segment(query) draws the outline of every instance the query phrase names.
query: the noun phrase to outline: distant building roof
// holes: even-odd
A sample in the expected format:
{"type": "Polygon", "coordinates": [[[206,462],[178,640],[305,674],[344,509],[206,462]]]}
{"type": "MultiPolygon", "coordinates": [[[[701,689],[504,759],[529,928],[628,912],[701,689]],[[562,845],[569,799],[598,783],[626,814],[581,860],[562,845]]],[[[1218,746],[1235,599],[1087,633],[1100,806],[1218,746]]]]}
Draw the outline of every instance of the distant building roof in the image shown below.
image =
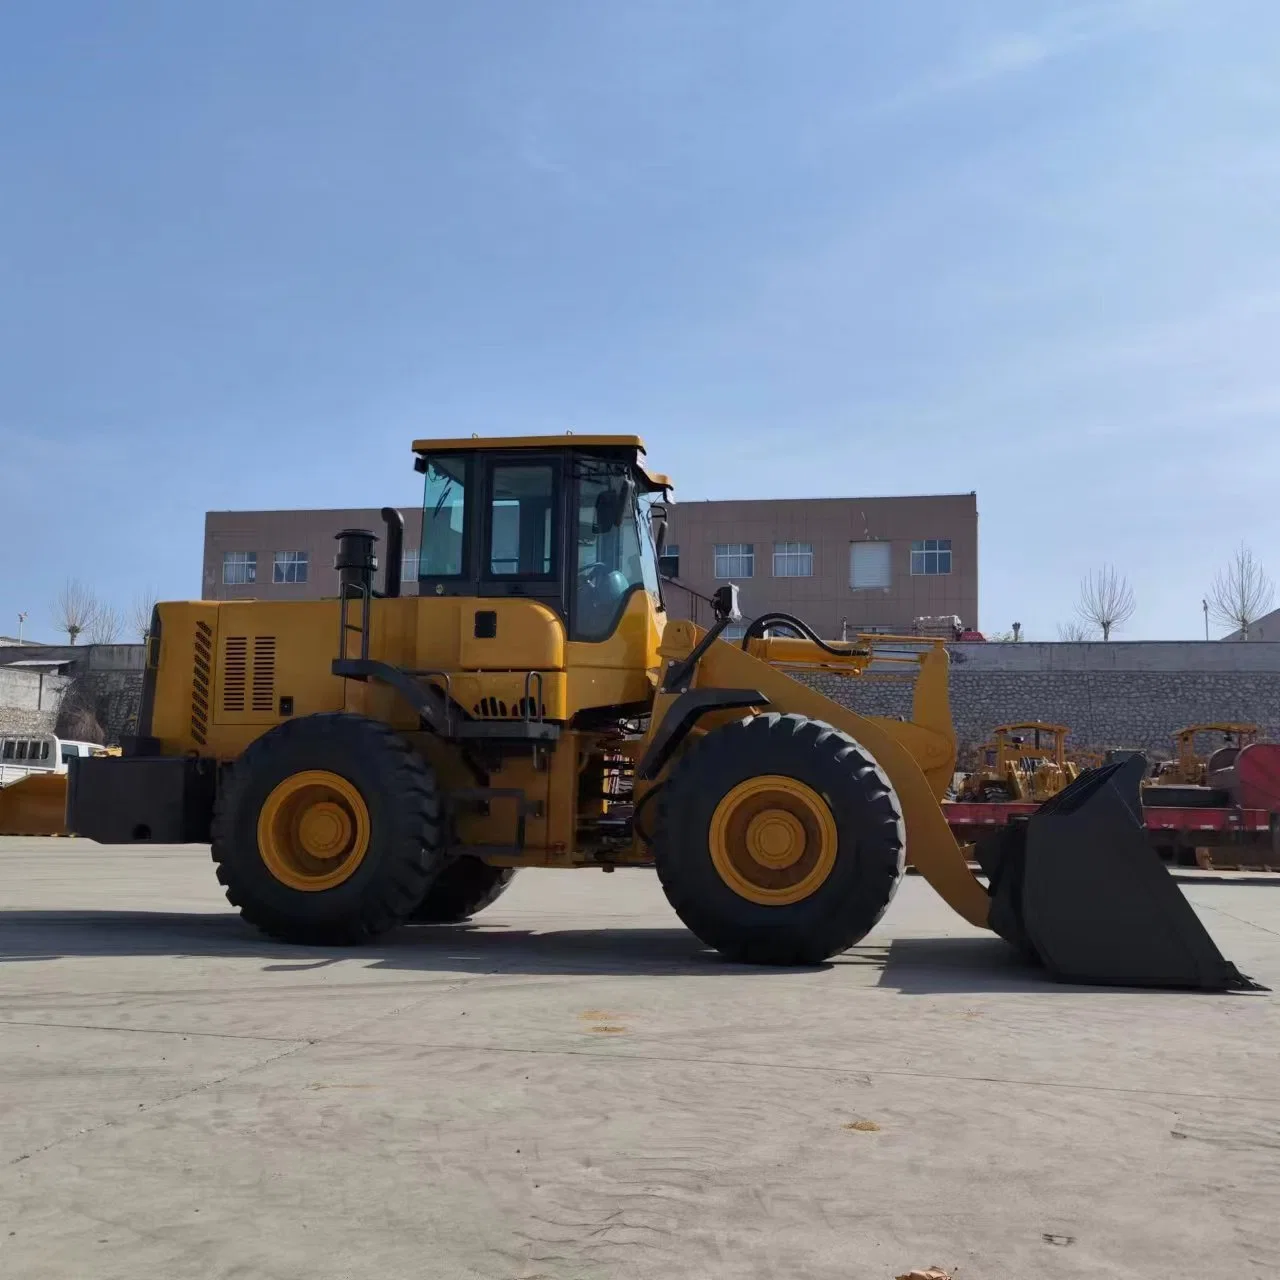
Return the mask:
{"type": "MultiPolygon", "coordinates": [[[[1264,640],[1275,641],[1280,640],[1280,609],[1276,609],[1258,619],[1250,625],[1247,640],[1252,641],[1259,641],[1264,640]]],[[[1243,638],[1240,629],[1220,638],[1225,641],[1238,641],[1243,638]]]]}

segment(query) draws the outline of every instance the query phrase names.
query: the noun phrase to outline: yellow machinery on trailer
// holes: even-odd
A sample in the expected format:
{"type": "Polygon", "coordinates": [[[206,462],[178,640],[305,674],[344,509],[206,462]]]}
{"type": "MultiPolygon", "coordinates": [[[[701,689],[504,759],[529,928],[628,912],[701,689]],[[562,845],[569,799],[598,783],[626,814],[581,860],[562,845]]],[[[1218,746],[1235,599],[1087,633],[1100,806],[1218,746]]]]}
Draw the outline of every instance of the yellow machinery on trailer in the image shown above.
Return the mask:
{"type": "Polygon", "coordinates": [[[1065,744],[1070,731],[1066,726],[1037,721],[998,725],[992,732],[992,739],[979,749],[982,762],[979,768],[967,776],[957,799],[965,801],[992,802],[1043,802],[1062,790],[1079,776],[1080,770],[1075,762],[1067,757],[1065,744]]]}
{"type": "Polygon", "coordinates": [[[1206,785],[1210,759],[1222,750],[1237,752],[1243,747],[1258,742],[1259,728],[1256,724],[1224,722],[1192,725],[1174,732],[1174,758],[1157,766],[1153,781],[1163,785],[1181,785],[1202,786],[1206,785]],[[1217,740],[1216,745],[1207,753],[1202,754],[1197,749],[1197,740],[1203,736],[1217,740]]]}
{"type": "Polygon", "coordinates": [[[374,532],[348,529],[337,537],[338,600],[161,603],[154,614],[138,732],[121,758],[75,761],[69,791],[69,825],[98,842],[210,841],[218,878],[245,919],[285,941],[355,943],[407,921],[460,921],[490,903],[519,868],[654,866],[673,909],[698,937],[734,960],[811,965],[852,946],[881,919],[910,861],[959,915],[1030,950],[1060,979],[1222,989],[1249,983],[1223,958],[1146,844],[1129,804],[1137,781],[1123,766],[1098,771],[1065,790],[1028,823],[979,849],[988,883],[973,875],[940,807],[956,758],[944,642],[876,636],[829,644],[791,614],[754,618],[737,644],[722,637],[738,615],[736,586],[716,592],[714,626],[666,620],[658,571],[670,481],[648,469],[637,437],[572,435],[536,438],[424,440],[413,445],[426,484],[418,575],[409,594],[400,589],[402,516],[386,508],[385,572],[378,583],[374,532]],[[855,682],[890,662],[916,671],[911,721],[859,715],[803,682],[810,672],[838,673],[855,682]]]}

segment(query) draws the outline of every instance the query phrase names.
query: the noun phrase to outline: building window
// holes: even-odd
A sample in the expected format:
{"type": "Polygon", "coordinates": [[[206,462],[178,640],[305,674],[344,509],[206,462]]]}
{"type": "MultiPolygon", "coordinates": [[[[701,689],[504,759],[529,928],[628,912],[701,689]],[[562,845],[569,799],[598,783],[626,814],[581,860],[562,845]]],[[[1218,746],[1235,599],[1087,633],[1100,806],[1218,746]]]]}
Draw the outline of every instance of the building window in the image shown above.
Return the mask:
{"type": "Polygon", "coordinates": [[[911,553],[911,574],[931,576],[951,574],[951,539],[924,539],[913,541],[911,553]]]}
{"type": "Polygon", "coordinates": [[[750,578],[754,576],[754,544],[714,544],[714,577],[718,579],[727,579],[750,578]]]}
{"type": "Polygon", "coordinates": [[[669,544],[664,547],[662,554],[659,558],[659,572],[662,577],[671,579],[680,577],[680,549],[678,544],[669,544]]]}
{"type": "Polygon", "coordinates": [[[256,552],[246,552],[230,551],[224,553],[222,581],[228,585],[241,585],[256,583],[256,567],[257,559],[256,552]]]}
{"type": "Polygon", "coordinates": [[[720,638],[726,641],[740,641],[745,634],[748,623],[745,621],[735,623],[729,623],[720,634],[720,638]]]}
{"type": "Polygon", "coordinates": [[[304,584],[308,581],[309,553],[304,551],[279,551],[274,553],[273,568],[273,584],[304,584]]]}
{"type": "Polygon", "coordinates": [[[865,541],[851,543],[850,583],[852,590],[888,589],[891,584],[891,544],[886,541],[865,541]]]}
{"type": "Polygon", "coordinates": [[[799,542],[775,542],[773,552],[773,577],[806,577],[813,576],[813,553],[812,544],[799,542]]]}
{"type": "Polygon", "coordinates": [[[402,581],[417,581],[419,576],[419,549],[413,548],[402,553],[401,575],[402,581]]]}

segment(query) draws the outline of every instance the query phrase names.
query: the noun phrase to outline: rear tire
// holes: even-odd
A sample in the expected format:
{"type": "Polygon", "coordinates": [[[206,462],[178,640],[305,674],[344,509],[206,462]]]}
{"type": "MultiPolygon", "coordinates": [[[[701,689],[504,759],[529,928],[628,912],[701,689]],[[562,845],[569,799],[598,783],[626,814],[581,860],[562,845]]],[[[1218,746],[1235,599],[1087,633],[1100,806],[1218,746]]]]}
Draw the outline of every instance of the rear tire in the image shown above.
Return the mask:
{"type": "Polygon", "coordinates": [[[312,945],[356,944],[397,926],[421,902],[440,863],[441,808],[433,771],[398,735],[378,721],[342,713],[299,717],[270,730],[247,748],[220,784],[212,827],[212,857],[227,898],[247,922],[284,941],[312,945]]]}
{"type": "Polygon", "coordinates": [[[490,866],[474,857],[462,856],[446,865],[433,880],[425,897],[408,918],[412,924],[450,924],[461,923],[493,903],[505,891],[515,874],[516,868],[490,866]]]}
{"type": "Polygon", "coordinates": [[[819,963],[857,943],[880,920],[902,879],[905,861],[905,831],[894,787],[872,757],[852,738],[828,724],[797,715],[766,714],[711,730],[683,756],[659,796],[653,843],[657,870],[667,898],[685,925],[703,941],[731,959],[755,964],[798,965],[819,963]]]}

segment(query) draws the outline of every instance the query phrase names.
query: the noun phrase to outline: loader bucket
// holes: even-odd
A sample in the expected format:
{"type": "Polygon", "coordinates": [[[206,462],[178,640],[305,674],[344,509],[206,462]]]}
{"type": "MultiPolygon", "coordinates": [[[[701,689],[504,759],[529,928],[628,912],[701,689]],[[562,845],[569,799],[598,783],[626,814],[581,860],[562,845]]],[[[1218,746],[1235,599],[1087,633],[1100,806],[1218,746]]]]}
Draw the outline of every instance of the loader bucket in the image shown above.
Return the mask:
{"type": "Polygon", "coordinates": [[[67,775],[35,772],[0,789],[0,835],[17,835],[26,836],[67,834],[66,817],[67,775]]]}
{"type": "Polygon", "coordinates": [[[1207,990],[1260,989],[1222,956],[1192,908],[1147,841],[1140,802],[1140,784],[1147,764],[1139,755],[1087,772],[1016,826],[1007,827],[979,847],[978,859],[989,880],[991,928],[1011,942],[1034,955],[1055,980],[1087,984],[1207,990]]]}

